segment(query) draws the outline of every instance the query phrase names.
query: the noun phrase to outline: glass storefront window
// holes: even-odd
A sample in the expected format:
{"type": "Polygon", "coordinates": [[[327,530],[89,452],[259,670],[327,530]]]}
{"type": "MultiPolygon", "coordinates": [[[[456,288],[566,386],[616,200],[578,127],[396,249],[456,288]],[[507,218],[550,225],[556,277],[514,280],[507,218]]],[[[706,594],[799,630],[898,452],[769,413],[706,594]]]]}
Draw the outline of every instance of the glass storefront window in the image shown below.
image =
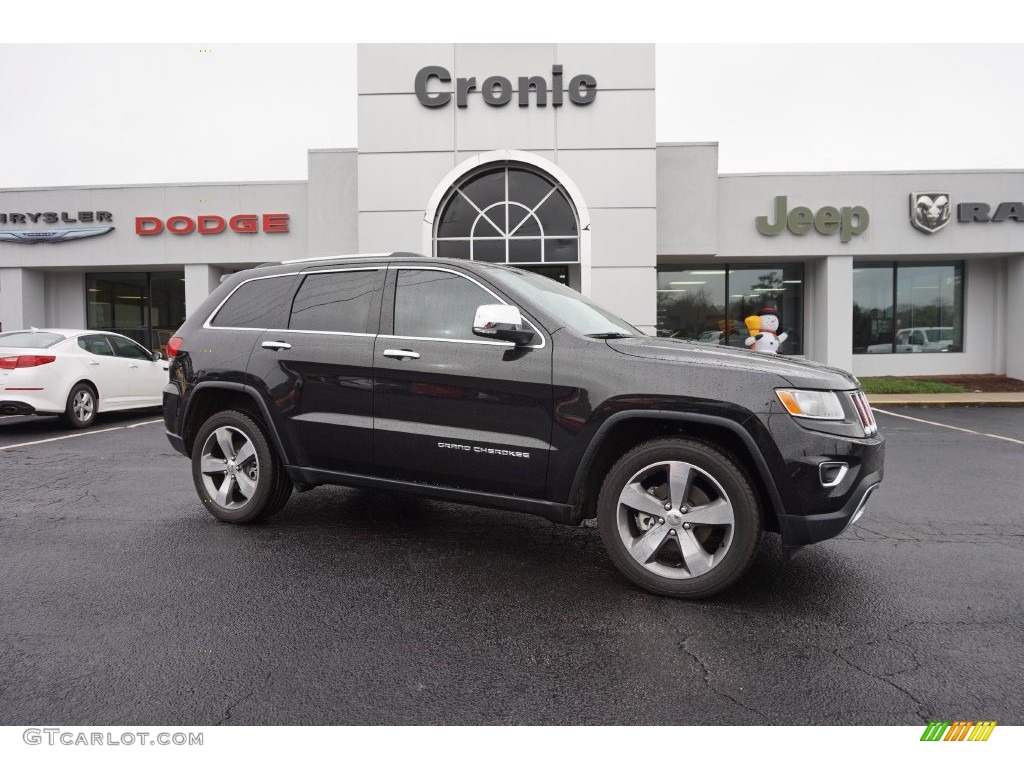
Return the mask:
{"type": "Polygon", "coordinates": [[[942,352],[963,352],[963,262],[941,264],[855,264],[853,280],[854,294],[853,317],[853,353],[858,354],[942,352]]]}
{"type": "Polygon", "coordinates": [[[803,354],[803,264],[795,263],[786,265],[716,266],[686,268],[664,267],[658,268],[657,335],[744,348],[748,332],[744,319],[773,307],[780,322],[780,332],[785,331],[789,335],[779,348],[781,354],[803,354]]]}
{"type": "Polygon", "coordinates": [[[779,318],[779,334],[785,332],[787,337],[778,348],[779,354],[803,354],[803,264],[797,263],[778,266],[760,265],[730,269],[728,275],[729,304],[728,323],[733,330],[728,342],[730,346],[744,347],[748,332],[744,319],[767,310],[779,318]]]}
{"type": "Polygon", "coordinates": [[[106,330],[116,332],[133,339],[149,349],[165,353],[167,342],[185,318],[184,273],[180,272],[153,272],[91,273],[86,275],[87,329],[92,330],[106,330]]]}
{"type": "Polygon", "coordinates": [[[719,343],[725,331],[725,269],[659,269],[657,293],[657,323],[658,335],[715,343],[719,343]]]}

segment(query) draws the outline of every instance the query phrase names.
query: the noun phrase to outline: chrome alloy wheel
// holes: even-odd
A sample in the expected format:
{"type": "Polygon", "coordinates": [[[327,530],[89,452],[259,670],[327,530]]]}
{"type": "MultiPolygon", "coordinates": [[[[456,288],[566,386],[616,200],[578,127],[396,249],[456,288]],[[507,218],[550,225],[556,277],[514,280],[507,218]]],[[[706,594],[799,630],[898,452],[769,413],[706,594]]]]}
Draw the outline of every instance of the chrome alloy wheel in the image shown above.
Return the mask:
{"type": "Polygon", "coordinates": [[[75,395],[72,401],[72,410],[76,419],[83,424],[90,420],[95,409],[95,404],[92,392],[86,388],[81,388],[75,395]]]}
{"type": "Polygon", "coordinates": [[[705,575],[721,562],[732,544],[735,526],[735,517],[733,505],[720,483],[709,473],[695,465],[680,461],[662,461],[645,467],[633,475],[619,493],[616,518],[617,531],[626,549],[635,561],[652,573],[672,579],[685,579],[705,575]]]}
{"type": "Polygon", "coordinates": [[[239,429],[224,425],[212,432],[205,441],[201,454],[201,470],[204,487],[209,497],[222,507],[228,509],[238,509],[246,505],[257,490],[259,474],[259,463],[255,447],[251,439],[239,429]]]}

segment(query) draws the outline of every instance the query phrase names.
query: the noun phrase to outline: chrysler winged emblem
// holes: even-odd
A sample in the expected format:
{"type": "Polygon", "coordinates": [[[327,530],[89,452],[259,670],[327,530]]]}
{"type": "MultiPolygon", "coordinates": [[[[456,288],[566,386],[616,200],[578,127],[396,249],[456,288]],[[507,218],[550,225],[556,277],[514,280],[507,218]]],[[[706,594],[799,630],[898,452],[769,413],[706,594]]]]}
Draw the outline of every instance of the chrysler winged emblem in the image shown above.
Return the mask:
{"type": "Polygon", "coordinates": [[[30,244],[44,242],[61,242],[106,234],[113,230],[112,226],[92,227],[68,229],[44,230],[0,230],[0,242],[26,243],[30,244]]]}
{"type": "Polygon", "coordinates": [[[928,234],[934,233],[945,227],[950,221],[951,210],[950,195],[944,192],[921,192],[910,194],[910,217],[912,225],[919,230],[928,234]]]}

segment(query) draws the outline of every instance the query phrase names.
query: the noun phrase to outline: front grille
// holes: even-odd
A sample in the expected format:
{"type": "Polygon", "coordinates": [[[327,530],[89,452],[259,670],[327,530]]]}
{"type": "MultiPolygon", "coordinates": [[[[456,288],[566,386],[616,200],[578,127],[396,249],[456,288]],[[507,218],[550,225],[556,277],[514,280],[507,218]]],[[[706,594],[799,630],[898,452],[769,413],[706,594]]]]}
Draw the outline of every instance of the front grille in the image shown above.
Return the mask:
{"type": "Polygon", "coordinates": [[[851,397],[854,407],[857,412],[865,432],[866,436],[870,437],[877,433],[878,429],[871,407],[866,397],[862,391],[858,390],[851,393],[851,397]]]}

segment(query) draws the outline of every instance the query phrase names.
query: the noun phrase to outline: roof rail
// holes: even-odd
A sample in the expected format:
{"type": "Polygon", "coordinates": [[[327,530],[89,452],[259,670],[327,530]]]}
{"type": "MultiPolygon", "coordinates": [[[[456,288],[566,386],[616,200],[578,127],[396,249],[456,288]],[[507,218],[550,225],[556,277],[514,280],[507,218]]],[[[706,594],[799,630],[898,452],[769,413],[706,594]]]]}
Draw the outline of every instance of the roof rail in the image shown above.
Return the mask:
{"type": "Polygon", "coordinates": [[[408,252],[384,252],[380,253],[368,253],[350,254],[316,257],[312,257],[286,260],[279,262],[282,264],[291,264],[341,259],[369,258],[391,256],[412,257],[425,258],[423,254],[408,252]]]}

